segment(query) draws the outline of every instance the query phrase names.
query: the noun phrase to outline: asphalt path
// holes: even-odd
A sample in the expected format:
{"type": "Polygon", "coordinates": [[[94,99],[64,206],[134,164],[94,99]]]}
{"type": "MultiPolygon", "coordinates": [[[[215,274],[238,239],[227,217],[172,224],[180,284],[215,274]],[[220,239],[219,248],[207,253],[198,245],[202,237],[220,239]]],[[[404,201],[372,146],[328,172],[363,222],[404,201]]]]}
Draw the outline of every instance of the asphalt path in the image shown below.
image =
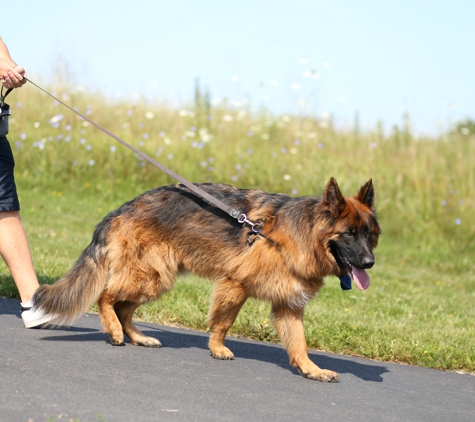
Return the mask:
{"type": "Polygon", "coordinates": [[[281,346],[228,337],[227,344],[237,357],[232,362],[212,359],[207,346],[208,334],[194,331],[137,322],[137,326],[147,335],[158,338],[164,346],[159,349],[136,347],[128,343],[120,348],[110,345],[97,315],[86,314],[71,327],[25,330],[19,317],[19,301],[0,298],[0,422],[43,421],[212,421],[429,421],[475,421],[475,376],[311,351],[310,357],[318,366],[338,371],[341,383],[327,384],[302,378],[288,363],[286,352],[281,346]]]}

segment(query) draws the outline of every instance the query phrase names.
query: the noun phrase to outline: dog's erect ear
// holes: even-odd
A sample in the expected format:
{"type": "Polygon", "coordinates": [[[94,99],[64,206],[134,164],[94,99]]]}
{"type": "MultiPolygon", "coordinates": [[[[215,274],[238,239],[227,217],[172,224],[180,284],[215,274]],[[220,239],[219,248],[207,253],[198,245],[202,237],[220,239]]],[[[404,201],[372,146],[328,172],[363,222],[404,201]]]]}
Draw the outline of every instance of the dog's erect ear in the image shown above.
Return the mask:
{"type": "Polygon", "coordinates": [[[332,177],[328,183],[325,189],[323,196],[323,201],[328,207],[333,218],[340,216],[344,209],[346,204],[344,196],[343,196],[335,179],[332,177]]]}
{"type": "Polygon", "coordinates": [[[369,180],[366,184],[361,187],[356,197],[358,201],[359,201],[365,205],[370,209],[374,211],[374,189],[372,181],[372,179],[369,179],[369,180]]]}

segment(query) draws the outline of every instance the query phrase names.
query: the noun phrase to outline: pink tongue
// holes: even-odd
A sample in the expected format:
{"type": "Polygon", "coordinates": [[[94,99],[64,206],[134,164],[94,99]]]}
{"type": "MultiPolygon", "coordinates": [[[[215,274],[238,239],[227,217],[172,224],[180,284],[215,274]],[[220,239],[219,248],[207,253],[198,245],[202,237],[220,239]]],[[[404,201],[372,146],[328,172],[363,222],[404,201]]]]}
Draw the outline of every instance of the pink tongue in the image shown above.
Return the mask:
{"type": "Polygon", "coordinates": [[[352,270],[354,281],[357,286],[360,290],[364,290],[368,288],[370,283],[370,278],[368,274],[367,274],[365,270],[356,268],[357,267],[352,267],[352,270]]]}

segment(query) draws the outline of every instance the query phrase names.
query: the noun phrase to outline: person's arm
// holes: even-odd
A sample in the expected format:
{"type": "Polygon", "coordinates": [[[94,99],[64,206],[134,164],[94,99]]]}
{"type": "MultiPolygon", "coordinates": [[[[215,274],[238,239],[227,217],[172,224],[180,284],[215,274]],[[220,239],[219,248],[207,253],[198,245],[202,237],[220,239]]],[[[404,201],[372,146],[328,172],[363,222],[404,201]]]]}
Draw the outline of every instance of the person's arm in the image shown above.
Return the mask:
{"type": "Polygon", "coordinates": [[[8,49],[0,36],[0,76],[2,84],[7,88],[18,88],[22,86],[26,83],[24,76],[26,74],[25,70],[22,66],[18,66],[11,57],[8,49]]]}

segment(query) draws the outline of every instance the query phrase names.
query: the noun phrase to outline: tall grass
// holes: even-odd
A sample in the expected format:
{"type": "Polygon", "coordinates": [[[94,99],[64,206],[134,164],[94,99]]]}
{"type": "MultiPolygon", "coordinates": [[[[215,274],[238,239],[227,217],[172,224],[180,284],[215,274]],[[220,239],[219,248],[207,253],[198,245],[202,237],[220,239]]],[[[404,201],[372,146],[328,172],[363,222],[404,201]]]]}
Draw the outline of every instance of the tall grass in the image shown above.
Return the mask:
{"type": "MultiPolygon", "coordinates": [[[[409,121],[401,128],[394,128],[391,135],[385,136],[377,129],[364,134],[333,129],[331,121],[285,115],[273,116],[264,109],[257,113],[224,105],[214,109],[198,90],[194,103],[180,109],[144,100],[131,103],[124,101],[112,101],[101,95],[62,86],[48,87],[57,96],[109,130],[190,180],[220,182],[296,195],[314,195],[320,193],[329,177],[335,176],[345,194],[353,194],[359,186],[371,177],[376,185],[378,211],[383,225],[385,240],[397,239],[444,254],[450,251],[462,253],[475,251],[475,226],[472,222],[475,204],[475,133],[453,133],[434,138],[417,138],[411,134],[409,121]]],[[[173,181],[164,174],[32,86],[28,86],[11,94],[12,117],[10,142],[16,147],[17,177],[19,183],[30,188],[42,185],[60,189],[91,190],[109,196],[122,192],[133,193],[173,181]]]]}

